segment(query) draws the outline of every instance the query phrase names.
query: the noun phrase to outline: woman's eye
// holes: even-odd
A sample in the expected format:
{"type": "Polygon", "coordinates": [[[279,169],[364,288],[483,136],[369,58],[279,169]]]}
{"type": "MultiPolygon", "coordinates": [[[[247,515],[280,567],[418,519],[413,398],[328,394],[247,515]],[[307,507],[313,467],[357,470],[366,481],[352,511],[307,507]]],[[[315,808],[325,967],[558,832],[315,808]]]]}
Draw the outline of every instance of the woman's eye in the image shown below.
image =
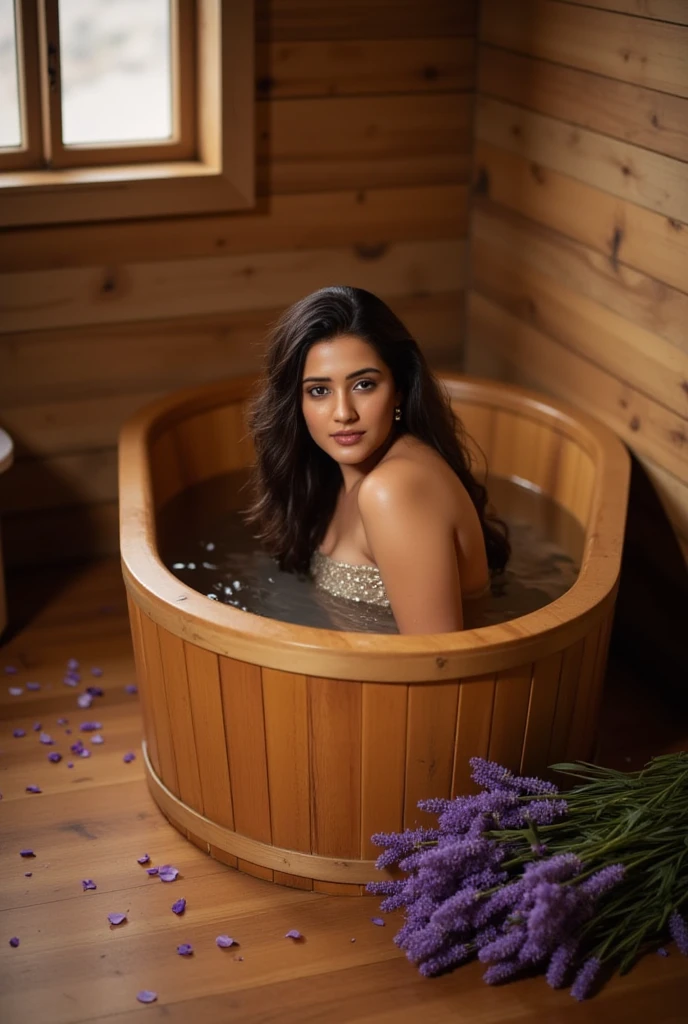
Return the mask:
{"type": "Polygon", "coordinates": [[[367,385],[361,389],[365,390],[370,390],[375,387],[375,383],[371,380],[360,380],[356,386],[363,385],[367,385]]]}
{"type": "Polygon", "coordinates": [[[327,389],[323,386],[316,386],[308,390],[309,394],[314,397],[322,397],[318,392],[326,391],[327,389]]]}

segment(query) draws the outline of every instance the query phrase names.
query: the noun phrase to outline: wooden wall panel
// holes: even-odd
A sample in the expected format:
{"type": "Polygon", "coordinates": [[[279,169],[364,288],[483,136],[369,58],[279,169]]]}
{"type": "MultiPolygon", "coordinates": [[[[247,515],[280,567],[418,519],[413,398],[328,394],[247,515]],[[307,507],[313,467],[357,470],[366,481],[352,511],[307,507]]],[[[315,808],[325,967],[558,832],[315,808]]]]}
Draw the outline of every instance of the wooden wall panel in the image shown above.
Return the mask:
{"type": "MultiPolygon", "coordinates": [[[[521,0],[483,0],[480,9],[475,138],[465,368],[470,372],[517,382],[565,399],[612,427],[638,458],[658,492],[652,517],[634,523],[633,531],[644,538],[645,562],[621,576],[634,581],[635,596],[670,615],[688,600],[688,74],[688,10],[682,0],[521,0]],[[654,541],[662,533],[662,506],[677,542],[668,558],[654,541]]],[[[653,648],[666,646],[649,617],[636,608],[632,623],[621,615],[618,632],[620,648],[629,629],[643,638],[649,664],[653,648]]],[[[567,755],[561,737],[567,728],[569,666],[563,666],[551,757],[567,755]]],[[[619,607],[627,609],[634,603],[620,596],[619,607]]]]}
{"type": "Polygon", "coordinates": [[[104,553],[117,550],[115,447],[120,424],[136,409],[162,394],[195,383],[257,371],[269,329],[285,306],[322,285],[337,282],[357,284],[381,295],[410,327],[433,365],[457,368],[460,362],[465,290],[469,174],[476,61],[476,0],[365,0],[298,0],[256,3],[256,168],[258,192],[255,208],[241,213],[13,229],[0,237],[0,423],[16,440],[17,463],[3,478],[0,495],[6,561],[16,564],[104,553]]]}

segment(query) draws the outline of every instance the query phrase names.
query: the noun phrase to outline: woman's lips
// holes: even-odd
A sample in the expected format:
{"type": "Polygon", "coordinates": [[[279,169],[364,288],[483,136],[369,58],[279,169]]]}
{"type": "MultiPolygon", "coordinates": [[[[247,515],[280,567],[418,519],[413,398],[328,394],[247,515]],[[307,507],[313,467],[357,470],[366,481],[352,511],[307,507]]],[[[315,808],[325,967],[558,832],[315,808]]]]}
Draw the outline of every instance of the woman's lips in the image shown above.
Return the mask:
{"type": "Polygon", "coordinates": [[[334,440],[339,444],[343,446],[351,446],[356,444],[361,439],[365,432],[360,432],[352,433],[345,435],[332,435],[334,440]]]}

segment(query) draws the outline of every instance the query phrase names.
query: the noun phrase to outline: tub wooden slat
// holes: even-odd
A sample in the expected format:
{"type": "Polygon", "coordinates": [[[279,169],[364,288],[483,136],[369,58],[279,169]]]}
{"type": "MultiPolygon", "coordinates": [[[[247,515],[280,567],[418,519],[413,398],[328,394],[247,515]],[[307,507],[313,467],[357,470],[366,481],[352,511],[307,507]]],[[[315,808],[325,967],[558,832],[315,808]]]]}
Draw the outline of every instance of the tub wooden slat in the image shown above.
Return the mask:
{"type": "Polygon", "coordinates": [[[488,752],[495,687],[494,675],[465,679],[460,683],[451,796],[477,793],[480,788],[472,779],[469,757],[487,757],[488,752]]]}
{"type": "Polygon", "coordinates": [[[216,845],[210,844],[210,854],[213,858],[226,865],[234,868],[238,868],[238,858],[234,855],[229,853],[216,845]]]}
{"type": "Polygon", "coordinates": [[[180,463],[178,450],[174,433],[169,430],[160,434],[152,441],[150,446],[149,461],[155,506],[158,509],[182,490],[189,483],[184,477],[180,463]]]}
{"type": "MultiPolygon", "coordinates": [[[[548,765],[565,760],[568,735],[579,685],[579,679],[585,641],[584,637],[565,650],[559,681],[555,713],[552,729],[547,761],[548,765]]],[[[558,785],[561,778],[557,777],[558,785]]]]}
{"type": "Polygon", "coordinates": [[[434,797],[448,798],[451,792],[454,742],[457,716],[459,684],[453,682],[448,684],[409,688],[407,727],[405,791],[404,802],[404,828],[436,825],[436,817],[418,809],[417,804],[419,800],[434,797]]]}
{"type": "Polygon", "coordinates": [[[204,810],[199,769],[200,758],[195,739],[183,640],[163,629],[159,629],[158,635],[169,713],[170,729],[175,753],[180,799],[200,813],[204,810]]]}
{"type": "Polygon", "coordinates": [[[180,795],[178,782],[175,749],[171,731],[169,709],[159,642],[158,627],[147,615],[141,614],[141,631],[145,654],[147,682],[149,694],[149,707],[155,726],[160,769],[158,774],[164,783],[176,796],[180,795]]]}
{"type": "Polygon", "coordinates": [[[239,858],[237,867],[245,873],[262,880],[274,882],[274,870],[239,858]]]}
{"type": "Polygon", "coordinates": [[[561,434],[546,427],[539,423],[535,444],[535,456],[528,479],[548,497],[552,496],[555,484],[556,470],[562,439],[561,434]]]}
{"type": "Polygon", "coordinates": [[[488,758],[506,767],[515,772],[519,770],[523,748],[533,666],[529,664],[498,674],[496,680],[492,727],[490,737],[488,758]]]}
{"type": "Polygon", "coordinates": [[[271,826],[274,846],[311,853],[311,833],[310,812],[307,677],[263,668],[262,679],[271,826]]]}
{"type": "Polygon", "coordinates": [[[494,425],[489,465],[491,473],[497,476],[509,477],[517,473],[518,461],[516,443],[520,418],[512,413],[500,410],[496,410],[494,414],[494,425]]]}
{"type": "Polygon", "coordinates": [[[219,661],[226,745],[229,756],[229,768],[232,791],[232,799],[235,831],[261,842],[273,843],[270,821],[270,800],[269,796],[261,672],[260,667],[220,656],[219,661]]]}
{"type": "Polygon", "coordinates": [[[293,888],[301,889],[307,891],[313,891],[314,879],[302,877],[284,872],[275,871],[273,873],[273,882],[293,888]]]}
{"type": "Polygon", "coordinates": [[[249,465],[252,455],[252,448],[246,429],[243,403],[237,402],[205,411],[183,421],[175,427],[176,445],[185,480],[190,484],[201,482],[221,473],[243,468],[249,465]]]}
{"type": "Polygon", "coordinates": [[[595,684],[595,665],[602,631],[604,624],[601,620],[585,637],[577,692],[570,725],[568,732],[565,760],[585,759],[585,752],[589,745],[589,739],[586,735],[587,723],[587,709],[595,684]]]}
{"type": "Polygon", "coordinates": [[[579,462],[576,490],[572,504],[573,513],[581,524],[587,529],[591,509],[592,497],[595,481],[595,470],[594,463],[586,452],[581,451],[579,462]]]}
{"type": "Polygon", "coordinates": [[[137,682],[145,735],[150,760],[155,770],[156,774],[160,775],[160,765],[155,725],[150,708],[150,700],[144,647],[141,632],[141,612],[128,593],[127,599],[137,682]]]}
{"type": "Polygon", "coordinates": [[[220,825],[234,829],[234,823],[226,742],[220,684],[218,656],[206,650],[184,641],[184,651],[189,687],[194,734],[199,755],[199,770],[203,803],[203,814],[220,825]]]}
{"type": "Polygon", "coordinates": [[[568,438],[563,438],[557,465],[556,479],[553,496],[556,501],[575,516],[576,498],[576,490],[578,481],[579,469],[582,453],[578,443],[568,438]]]}
{"type": "Polygon", "coordinates": [[[598,736],[599,708],[602,696],[607,667],[608,652],[613,622],[613,611],[606,616],[603,625],[594,670],[594,679],[586,714],[586,734],[588,738],[588,748],[585,760],[594,760],[598,736]]]}
{"type": "Polygon", "coordinates": [[[360,849],[360,830],[361,692],[361,684],[316,677],[307,677],[310,764],[311,768],[311,848],[313,853],[329,856],[358,858],[360,849]]]}
{"type": "Polygon", "coordinates": [[[408,687],[379,684],[366,684],[362,690],[361,845],[360,856],[364,859],[377,858],[382,849],[371,842],[370,837],[375,832],[400,831],[403,825],[405,770],[405,754],[408,687]]]}
{"type": "MultiPolygon", "coordinates": [[[[329,895],[344,896],[356,896],[365,895],[365,887],[361,885],[349,883],[325,882],[327,881],[314,880],[313,887],[313,891],[329,895]]],[[[370,881],[375,880],[373,876],[370,881]]]]}
{"type": "Polygon", "coordinates": [[[534,664],[531,683],[523,749],[520,766],[520,773],[527,776],[537,775],[545,764],[548,755],[551,733],[555,712],[559,679],[563,662],[562,653],[558,653],[541,659],[534,664]]]}

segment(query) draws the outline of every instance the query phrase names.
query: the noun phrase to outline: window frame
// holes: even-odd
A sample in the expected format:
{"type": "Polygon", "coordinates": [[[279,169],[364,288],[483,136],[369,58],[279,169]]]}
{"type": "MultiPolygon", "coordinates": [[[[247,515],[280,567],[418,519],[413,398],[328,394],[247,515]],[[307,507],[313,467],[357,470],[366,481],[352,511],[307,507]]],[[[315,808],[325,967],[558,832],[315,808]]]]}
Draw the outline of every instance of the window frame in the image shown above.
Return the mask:
{"type": "MultiPolygon", "coordinates": [[[[196,118],[191,111],[181,109],[182,130],[180,140],[186,148],[170,156],[170,146],[147,143],[136,149],[137,162],[102,163],[104,147],[83,147],[90,156],[78,166],[41,167],[41,148],[36,154],[36,110],[40,110],[40,89],[47,90],[47,79],[41,80],[39,61],[32,59],[32,47],[18,46],[27,97],[26,109],[22,106],[23,125],[27,126],[32,168],[7,167],[5,152],[0,177],[0,227],[225,211],[250,208],[255,204],[254,146],[254,0],[194,0],[177,0],[182,17],[194,17],[195,31],[179,37],[181,50],[192,48],[182,56],[183,73],[193,77],[196,118]],[[166,150],[168,158],[151,158],[166,150]],[[189,124],[195,122],[193,136],[189,132],[189,124]]],[[[41,32],[36,0],[22,4],[22,33],[41,32]]],[[[57,15],[57,0],[48,0],[47,9],[57,15]]],[[[81,147],[68,146],[67,164],[72,162],[73,152],[81,147]]],[[[128,155],[134,147],[115,147],[128,155]]],[[[27,149],[18,151],[26,164],[27,149]]],[[[64,151],[60,138],[56,153],[64,151]]]]}

